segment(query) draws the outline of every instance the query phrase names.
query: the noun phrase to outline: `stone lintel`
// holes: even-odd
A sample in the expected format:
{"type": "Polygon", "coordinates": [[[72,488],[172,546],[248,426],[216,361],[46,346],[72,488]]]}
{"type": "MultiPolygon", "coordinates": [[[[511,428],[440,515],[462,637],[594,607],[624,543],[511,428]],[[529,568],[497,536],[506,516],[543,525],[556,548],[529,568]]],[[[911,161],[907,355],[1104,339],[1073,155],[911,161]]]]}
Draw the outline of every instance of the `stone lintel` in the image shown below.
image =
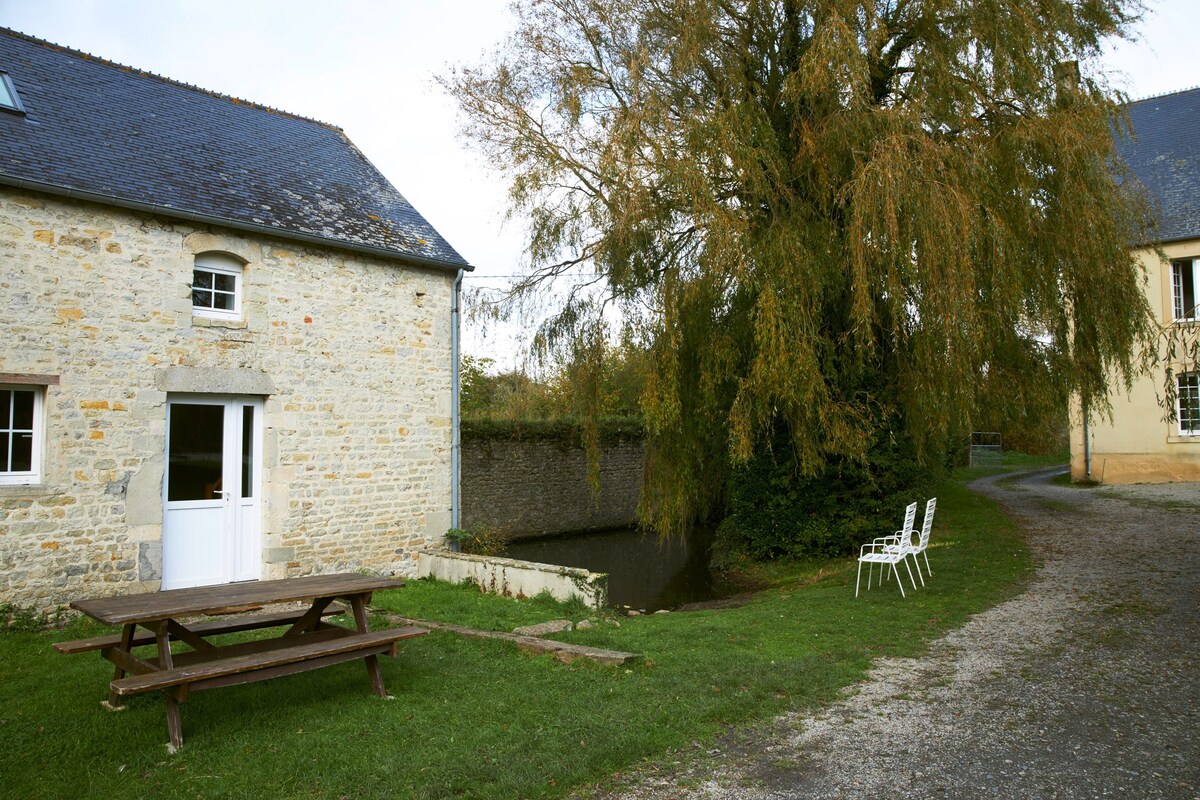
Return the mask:
{"type": "Polygon", "coordinates": [[[260,396],[273,395],[276,391],[274,383],[270,376],[260,370],[205,367],[171,366],[158,370],[155,377],[156,389],[166,392],[221,394],[239,394],[260,396]]]}

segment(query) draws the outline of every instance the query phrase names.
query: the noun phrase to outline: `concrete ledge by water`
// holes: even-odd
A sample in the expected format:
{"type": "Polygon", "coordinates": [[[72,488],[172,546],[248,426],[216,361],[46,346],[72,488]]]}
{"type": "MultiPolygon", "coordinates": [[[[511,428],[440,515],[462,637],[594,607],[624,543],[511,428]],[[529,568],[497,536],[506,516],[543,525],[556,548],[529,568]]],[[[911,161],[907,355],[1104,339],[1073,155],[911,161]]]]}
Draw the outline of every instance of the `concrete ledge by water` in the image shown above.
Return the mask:
{"type": "Polygon", "coordinates": [[[474,555],[429,549],[419,551],[418,577],[430,577],[454,583],[469,581],[484,591],[512,597],[532,597],[546,591],[556,599],[565,602],[577,598],[591,608],[602,608],[607,606],[608,575],[577,568],[537,563],[506,558],[474,555]]]}

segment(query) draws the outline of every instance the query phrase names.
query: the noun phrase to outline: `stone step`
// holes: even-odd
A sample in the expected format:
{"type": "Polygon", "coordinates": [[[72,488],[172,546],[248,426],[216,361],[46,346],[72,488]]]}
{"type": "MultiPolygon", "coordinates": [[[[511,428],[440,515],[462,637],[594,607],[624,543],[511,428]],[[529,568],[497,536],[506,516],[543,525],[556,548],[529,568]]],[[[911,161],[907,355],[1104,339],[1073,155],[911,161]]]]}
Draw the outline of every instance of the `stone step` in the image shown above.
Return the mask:
{"type": "Polygon", "coordinates": [[[505,632],[481,630],[447,623],[409,618],[391,615],[385,615],[391,624],[413,625],[436,630],[442,630],[474,638],[497,639],[511,641],[519,648],[527,651],[552,654],[557,660],[566,663],[582,658],[598,663],[614,666],[622,666],[642,658],[642,655],[638,654],[596,648],[505,632]]]}

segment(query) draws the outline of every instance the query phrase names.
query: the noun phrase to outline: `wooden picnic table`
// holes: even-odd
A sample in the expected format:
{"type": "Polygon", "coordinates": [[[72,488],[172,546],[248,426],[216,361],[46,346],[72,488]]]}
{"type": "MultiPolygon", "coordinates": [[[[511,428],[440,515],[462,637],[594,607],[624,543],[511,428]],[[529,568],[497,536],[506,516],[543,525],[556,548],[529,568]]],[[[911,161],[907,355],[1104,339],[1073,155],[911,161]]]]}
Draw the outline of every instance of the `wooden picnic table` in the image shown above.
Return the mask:
{"type": "Polygon", "coordinates": [[[264,581],[257,581],[73,601],[70,606],[105,624],[123,627],[120,634],[56,643],[53,648],[62,653],[98,652],[116,666],[105,707],[119,710],[125,696],[159,689],[165,696],[171,751],[180,748],[183,741],[179,706],[192,691],[234,685],[296,673],[360,658],[364,660],[372,688],[379,697],[387,697],[377,659],[381,654],[395,655],[397,641],[429,633],[426,629],[414,626],[370,632],[366,608],[374,591],[404,587],[403,581],[356,574],[337,574],[264,581]],[[308,609],[194,622],[185,619],[199,615],[217,616],[254,611],[268,605],[308,600],[308,609]],[[279,636],[229,644],[214,644],[208,638],[222,634],[269,628],[285,628],[279,636]],[[343,610],[329,605],[336,600],[348,601],[355,623],[354,629],[332,624],[324,618],[343,610]],[[134,655],[135,648],[155,646],[155,655],[134,655]],[[180,642],[191,648],[173,653],[171,642],[180,642]]]}

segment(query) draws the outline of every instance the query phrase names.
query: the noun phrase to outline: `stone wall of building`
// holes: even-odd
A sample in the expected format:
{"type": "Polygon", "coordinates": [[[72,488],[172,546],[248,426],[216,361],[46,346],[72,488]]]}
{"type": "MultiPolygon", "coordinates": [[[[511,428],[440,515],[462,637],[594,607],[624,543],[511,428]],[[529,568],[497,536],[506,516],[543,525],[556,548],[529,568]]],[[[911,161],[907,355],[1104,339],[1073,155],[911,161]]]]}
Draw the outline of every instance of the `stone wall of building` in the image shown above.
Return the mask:
{"type": "Polygon", "coordinates": [[[600,464],[600,494],[595,497],[587,478],[587,458],[583,447],[552,441],[510,441],[465,436],[462,443],[460,525],[468,529],[494,525],[514,539],[556,533],[630,526],[636,519],[644,466],[644,444],[636,439],[620,439],[602,445],[600,464]]]}
{"type": "Polygon", "coordinates": [[[45,386],[44,478],[36,486],[0,486],[0,601],[45,607],[85,596],[159,588],[162,559],[164,441],[168,392],[177,389],[266,395],[264,412],[262,578],[348,570],[412,575],[415,550],[441,538],[449,523],[451,419],[450,314],[453,273],[402,266],[364,256],[174,222],[118,209],[5,189],[0,201],[0,373],[55,376],[58,384],[45,386]],[[244,318],[229,322],[193,317],[190,290],[195,254],[211,251],[233,254],[244,261],[244,318]]]}

